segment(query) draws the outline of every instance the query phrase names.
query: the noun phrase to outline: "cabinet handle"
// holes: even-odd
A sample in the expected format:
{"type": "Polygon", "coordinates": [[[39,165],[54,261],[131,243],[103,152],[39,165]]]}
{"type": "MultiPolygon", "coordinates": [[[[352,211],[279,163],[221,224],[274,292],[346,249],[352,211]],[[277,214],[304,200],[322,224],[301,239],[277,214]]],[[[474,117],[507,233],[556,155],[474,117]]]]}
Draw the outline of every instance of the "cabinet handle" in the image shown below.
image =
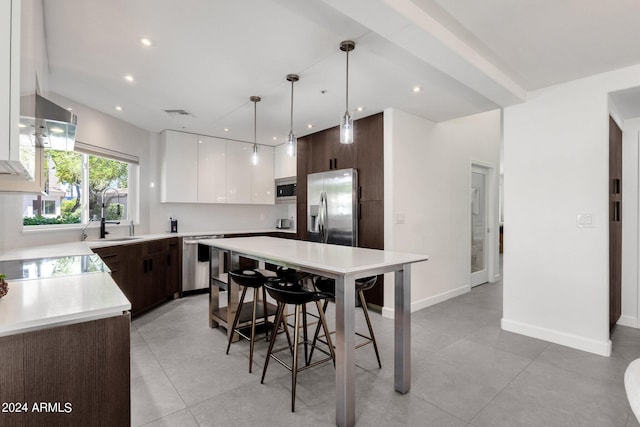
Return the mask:
{"type": "Polygon", "coordinates": [[[149,260],[144,260],[143,263],[143,272],[146,273],[148,271],[147,262],[149,260]]]}
{"type": "Polygon", "coordinates": [[[329,159],[329,167],[330,171],[332,169],[332,165],[333,159],[329,159]]]}
{"type": "Polygon", "coordinates": [[[362,186],[359,186],[359,190],[358,199],[362,199],[362,186]]]}
{"type": "Polygon", "coordinates": [[[171,254],[167,254],[167,265],[170,266],[171,264],[171,254]]]}
{"type": "Polygon", "coordinates": [[[334,169],[338,170],[336,169],[338,169],[337,164],[337,158],[334,158],[334,169]]]}
{"type": "Polygon", "coordinates": [[[150,259],[149,262],[149,271],[152,271],[153,269],[153,259],[150,259]]]}

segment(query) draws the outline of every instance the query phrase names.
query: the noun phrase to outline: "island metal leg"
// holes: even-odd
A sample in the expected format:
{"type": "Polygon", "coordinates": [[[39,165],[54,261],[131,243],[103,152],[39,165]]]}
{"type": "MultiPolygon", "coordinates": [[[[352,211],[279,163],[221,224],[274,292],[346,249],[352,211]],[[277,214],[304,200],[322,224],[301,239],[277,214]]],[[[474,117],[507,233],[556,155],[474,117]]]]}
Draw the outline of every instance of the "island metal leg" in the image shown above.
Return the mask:
{"type": "Polygon", "coordinates": [[[336,424],[341,427],[352,427],[355,423],[355,282],[353,277],[347,276],[340,276],[335,279],[336,336],[336,350],[335,354],[336,360],[336,424]]]}
{"type": "Polygon", "coordinates": [[[395,301],[394,324],[394,382],[395,390],[401,393],[407,393],[410,389],[411,381],[410,377],[411,373],[411,314],[410,310],[411,270],[410,264],[404,264],[402,270],[395,271],[395,301]]]}

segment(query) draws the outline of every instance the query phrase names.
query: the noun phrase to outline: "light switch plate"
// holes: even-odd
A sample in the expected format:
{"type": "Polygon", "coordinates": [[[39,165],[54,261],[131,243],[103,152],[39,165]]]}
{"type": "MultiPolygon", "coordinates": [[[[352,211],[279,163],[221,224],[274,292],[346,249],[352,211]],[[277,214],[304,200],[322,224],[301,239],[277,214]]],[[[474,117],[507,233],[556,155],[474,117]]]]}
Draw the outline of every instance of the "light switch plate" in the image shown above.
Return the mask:
{"type": "Polygon", "coordinates": [[[588,228],[595,227],[594,221],[593,214],[589,213],[578,213],[580,214],[576,214],[576,226],[580,228],[588,228]]]}

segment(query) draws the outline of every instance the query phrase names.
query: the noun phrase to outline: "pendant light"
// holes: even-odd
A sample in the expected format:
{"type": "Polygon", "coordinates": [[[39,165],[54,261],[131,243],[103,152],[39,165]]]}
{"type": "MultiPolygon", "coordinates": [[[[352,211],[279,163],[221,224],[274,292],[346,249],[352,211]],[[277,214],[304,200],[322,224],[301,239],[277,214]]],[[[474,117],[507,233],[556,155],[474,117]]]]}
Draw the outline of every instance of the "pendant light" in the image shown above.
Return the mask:
{"type": "Polygon", "coordinates": [[[349,52],[355,49],[355,42],[350,40],[345,40],[340,43],[340,50],[346,52],[346,105],[345,112],[342,116],[340,122],[340,144],[351,144],[354,142],[353,125],[353,119],[349,111],[348,95],[349,93],[348,89],[349,77],[349,52]]]}
{"type": "Polygon", "coordinates": [[[259,159],[258,155],[257,136],[257,102],[261,102],[261,97],[257,96],[251,96],[250,101],[254,103],[254,141],[252,159],[252,163],[254,166],[258,164],[259,159]]]}
{"type": "Polygon", "coordinates": [[[291,82],[291,97],[290,130],[287,141],[287,155],[290,157],[294,157],[296,154],[297,139],[293,131],[293,111],[294,83],[299,80],[299,76],[296,74],[290,74],[285,78],[291,82]]]}

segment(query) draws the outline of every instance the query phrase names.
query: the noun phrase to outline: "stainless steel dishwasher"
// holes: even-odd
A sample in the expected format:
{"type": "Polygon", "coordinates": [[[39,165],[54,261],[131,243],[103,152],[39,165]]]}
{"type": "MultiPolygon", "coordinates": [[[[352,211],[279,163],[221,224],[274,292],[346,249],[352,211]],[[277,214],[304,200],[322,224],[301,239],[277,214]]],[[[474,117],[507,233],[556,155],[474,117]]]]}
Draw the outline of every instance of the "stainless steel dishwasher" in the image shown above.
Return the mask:
{"type": "MultiPolygon", "coordinates": [[[[206,292],[209,288],[209,275],[210,255],[209,246],[205,245],[200,245],[199,241],[205,239],[212,239],[225,237],[221,235],[205,235],[201,236],[189,236],[183,238],[182,284],[182,294],[187,294],[206,292]]],[[[217,258],[214,262],[218,262],[217,258]]]]}

